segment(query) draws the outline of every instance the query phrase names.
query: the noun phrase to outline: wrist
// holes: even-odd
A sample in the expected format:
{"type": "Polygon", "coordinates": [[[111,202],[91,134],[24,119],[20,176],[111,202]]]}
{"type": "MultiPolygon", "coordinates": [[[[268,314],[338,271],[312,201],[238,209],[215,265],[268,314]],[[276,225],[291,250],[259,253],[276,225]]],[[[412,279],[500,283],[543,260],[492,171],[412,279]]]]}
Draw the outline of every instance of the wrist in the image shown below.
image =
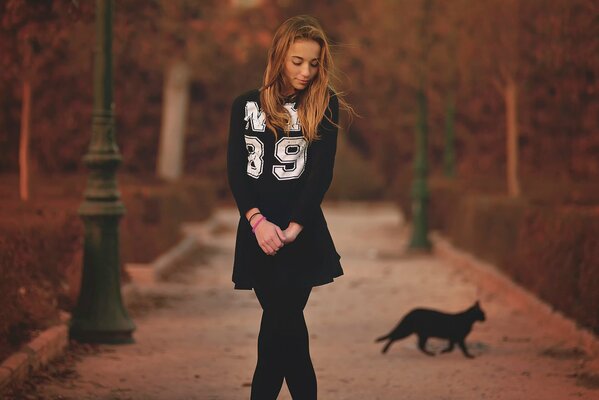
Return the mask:
{"type": "Polygon", "coordinates": [[[246,219],[249,222],[252,217],[255,216],[256,213],[260,214],[261,213],[259,208],[255,207],[254,207],[246,211],[245,215],[246,219]]]}
{"type": "Polygon", "coordinates": [[[260,224],[264,221],[267,221],[266,217],[262,215],[261,215],[254,224],[255,225],[251,225],[252,227],[252,231],[255,235],[256,230],[260,224]]]}
{"type": "Polygon", "coordinates": [[[248,219],[248,223],[249,221],[250,225],[252,224],[252,220],[256,221],[262,214],[260,212],[256,212],[252,214],[251,214],[249,218],[248,219]]]}

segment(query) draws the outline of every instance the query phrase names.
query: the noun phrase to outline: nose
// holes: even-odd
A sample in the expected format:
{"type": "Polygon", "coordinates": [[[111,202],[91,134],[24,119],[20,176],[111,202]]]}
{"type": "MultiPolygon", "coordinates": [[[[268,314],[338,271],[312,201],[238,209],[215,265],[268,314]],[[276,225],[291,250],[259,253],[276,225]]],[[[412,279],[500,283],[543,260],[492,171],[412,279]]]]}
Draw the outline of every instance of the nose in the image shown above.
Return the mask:
{"type": "Polygon", "coordinates": [[[310,69],[308,64],[306,63],[304,63],[301,68],[300,73],[302,77],[308,78],[310,75],[310,69]]]}

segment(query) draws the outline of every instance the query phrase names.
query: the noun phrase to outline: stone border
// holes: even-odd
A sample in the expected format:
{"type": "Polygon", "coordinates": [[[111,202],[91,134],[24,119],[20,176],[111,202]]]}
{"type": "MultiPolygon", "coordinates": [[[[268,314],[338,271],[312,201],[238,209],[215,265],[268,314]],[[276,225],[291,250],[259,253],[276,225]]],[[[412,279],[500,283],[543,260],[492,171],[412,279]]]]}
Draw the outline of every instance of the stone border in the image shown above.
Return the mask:
{"type": "Polygon", "coordinates": [[[11,355],[0,364],[0,394],[7,390],[10,386],[22,383],[33,372],[39,369],[63,354],[68,344],[68,322],[70,318],[70,314],[62,311],[60,317],[61,321],[60,324],[47,329],[27,344],[22,347],[19,351],[11,355]]]}
{"type": "Polygon", "coordinates": [[[153,270],[154,278],[158,281],[165,279],[176,267],[180,261],[184,259],[200,248],[200,244],[196,238],[192,236],[186,235],[178,244],[157,258],[150,266],[153,270]]]}
{"type": "MultiPolygon", "coordinates": [[[[65,353],[69,341],[68,326],[70,314],[65,312],[61,312],[59,324],[47,329],[27,344],[22,346],[20,350],[10,356],[0,364],[0,395],[11,387],[22,383],[33,373],[65,353]]],[[[187,236],[176,245],[165,253],[159,256],[150,266],[156,280],[164,279],[177,265],[183,259],[198,249],[200,245],[197,239],[191,236],[187,236]]],[[[121,286],[123,301],[139,292],[138,286],[134,281],[121,286]]]]}

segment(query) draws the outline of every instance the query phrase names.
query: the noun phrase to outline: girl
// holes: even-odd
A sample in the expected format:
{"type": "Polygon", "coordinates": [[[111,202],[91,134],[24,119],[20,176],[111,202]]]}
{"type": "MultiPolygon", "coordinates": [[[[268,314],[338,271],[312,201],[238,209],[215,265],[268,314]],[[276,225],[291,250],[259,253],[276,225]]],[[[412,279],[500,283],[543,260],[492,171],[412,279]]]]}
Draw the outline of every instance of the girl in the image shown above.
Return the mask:
{"type": "Polygon", "coordinates": [[[329,283],[344,273],[320,206],[332,180],[337,136],[339,103],[348,110],[352,110],[333,90],[329,81],[332,60],[326,36],[318,22],[310,16],[297,16],[286,21],[276,30],[270,50],[262,87],[239,96],[232,105],[227,161],[229,184],[241,216],[237,231],[233,275],[234,289],[253,289],[263,311],[258,342],[258,359],[251,386],[251,400],[276,399],[285,378],[293,399],[316,399],[317,383],[309,352],[309,338],[303,312],[312,287],[329,283]]]}

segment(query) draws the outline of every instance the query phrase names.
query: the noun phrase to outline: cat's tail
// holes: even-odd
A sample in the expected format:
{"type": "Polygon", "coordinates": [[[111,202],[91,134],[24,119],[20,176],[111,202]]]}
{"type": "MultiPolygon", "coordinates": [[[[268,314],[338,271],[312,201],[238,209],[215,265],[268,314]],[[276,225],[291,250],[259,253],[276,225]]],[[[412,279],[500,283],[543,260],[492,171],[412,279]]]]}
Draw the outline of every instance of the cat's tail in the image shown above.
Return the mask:
{"type": "Polygon", "coordinates": [[[386,353],[393,342],[393,340],[389,340],[382,350],[383,355],[384,354],[386,353]]]}
{"type": "Polygon", "coordinates": [[[390,334],[388,334],[383,336],[382,336],[376,339],[375,342],[379,342],[390,339],[390,334]]]}

